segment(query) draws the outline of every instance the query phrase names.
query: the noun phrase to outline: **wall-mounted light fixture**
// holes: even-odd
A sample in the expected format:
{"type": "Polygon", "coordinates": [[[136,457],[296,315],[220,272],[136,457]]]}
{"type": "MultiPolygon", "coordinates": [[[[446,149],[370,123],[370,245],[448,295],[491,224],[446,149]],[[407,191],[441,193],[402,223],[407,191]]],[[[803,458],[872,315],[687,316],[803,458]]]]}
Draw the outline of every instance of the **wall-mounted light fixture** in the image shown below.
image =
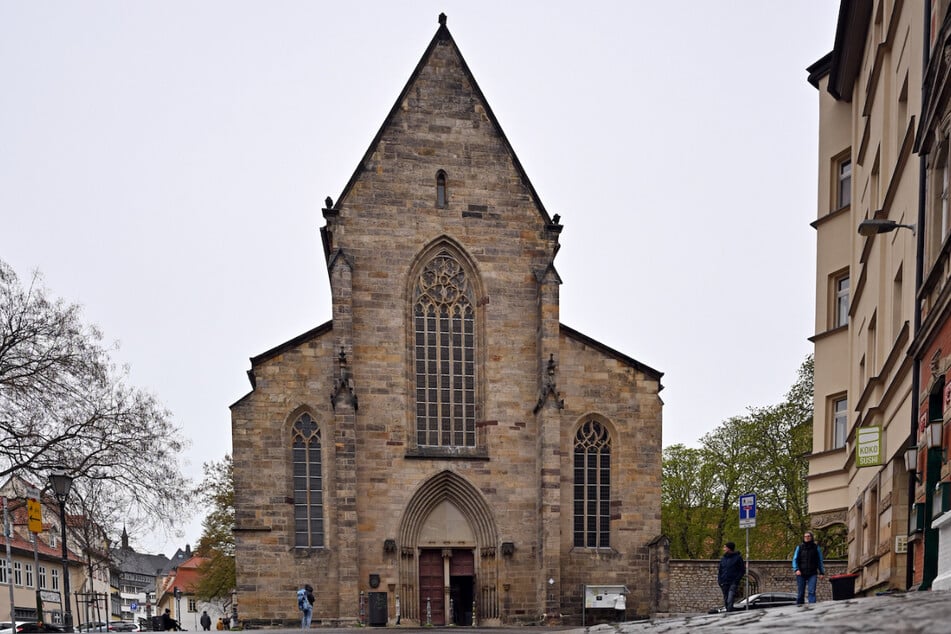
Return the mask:
{"type": "Polygon", "coordinates": [[[909,228],[914,236],[916,232],[916,228],[915,224],[905,224],[899,223],[893,220],[882,218],[870,218],[862,221],[858,227],[858,234],[865,236],[871,236],[877,234],[890,232],[900,228],[909,228]]]}
{"type": "Polygon", "coordinates": [[[390,538],[384,540],[384,545],[383,545],[385,553],[392,553],[396,552],[396,543],[394,539],[388,539],[390,538]]]}
{"type": "Polygon", "coordinates": [[[919,449],[916,444],[907,447],[904,454],[904,458],[906,469],[909,473],[914,473],[915,482],[921,482],[921,475],[917,467],[919,449]]]}
{"type": "Polygon", "coordinates": [[[515,546],[513,542],[502,542],[500,548],[501,554],[506,557],[510,557],[514,555],[515,546]]]}
{"type": "Polygon", "coordinates": [[[929,449],[940,448],[944,445],[942,443],[943,437],[943,421],[932,421],[927,428],[927,445],[929,449]]]}
{"type": "Polygon", "coordinates": [[[940,420],[929,423],[926,429],[926,436],[927,446],[929,450],[934,449],[940,450],[941,461],[944,462],[945,456],[943,441],[943,421],[940,420]]]}

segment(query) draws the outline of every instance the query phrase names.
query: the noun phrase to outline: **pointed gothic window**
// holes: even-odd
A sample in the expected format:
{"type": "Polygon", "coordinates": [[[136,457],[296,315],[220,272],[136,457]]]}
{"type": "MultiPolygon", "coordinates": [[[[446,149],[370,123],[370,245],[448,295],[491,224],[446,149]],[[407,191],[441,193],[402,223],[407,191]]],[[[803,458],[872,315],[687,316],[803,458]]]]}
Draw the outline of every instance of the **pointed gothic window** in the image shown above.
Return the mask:
{"type": "Polygon", "coordinates": [[[596,420],[588,420],[579,429],[576,435],[574,446],[574,547],[605,548],[610,547],[610,503],[611,497],[610,474],[610,459],[611,441],[607,429],[596,420]]]}
{"type": "Polygon", "coordinates": [[[293,478],[294,494],[295,534],[295,548],[320,548],[324,546],[324,530],[322,480],[322,461],[320,428],[308,413],[304,413],[297,419],[292,428],[293,478]]]}
{"type": "Polygon", "coordinates": [[[436,204],[437,208],[446,208],[447,204],[447,179],[446,172],[442,170],[438,170],[436,177],[436,204]]]}
{"type": "Polygon", "coordinates": [[[416,281],[414,289],[414,359],[416,390],[416,425],[417,445],[421,447],[474,447],[476,443],[475,424],[475,318],[472,286],[462,265],[448,252],[442,251],[424,266],[416,281]]]}

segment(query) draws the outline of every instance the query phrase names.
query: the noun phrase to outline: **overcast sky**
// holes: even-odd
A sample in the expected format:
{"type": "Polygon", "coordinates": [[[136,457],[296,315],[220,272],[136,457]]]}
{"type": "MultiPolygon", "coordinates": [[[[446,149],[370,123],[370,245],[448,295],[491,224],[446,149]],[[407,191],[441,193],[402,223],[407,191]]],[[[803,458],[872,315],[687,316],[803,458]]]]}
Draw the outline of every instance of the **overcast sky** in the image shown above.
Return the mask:
{"type": "MultiPolygon", "coordinates": [[[[833,0],[636,2],[390,1],[339,2],[145,1],[43,2],[1,0],[0,5],[0,255],[25,281],[38,269],[52,294],[84,305],[84,317],[121,345],[115,360],[130,364],[133,383],[158,395],[191,440],[184,471],[200,479],[202,463],[230,454],[230,405],[248,392],[249,359],[331,318],[331,299],[319,232],[324,197],[338,197],[438,27],[440,11],[548,212],[561,215],[561,322],[664,373],[664,444],[693,444],[728,417],[781,400],[812,345],[814,292],[818,98],[803,69],[832,49],[838,3],[833,0]]],[[[186,522],[179,539],[132,534],[137,550],[168,554],[199,538],[202,508],[182,508],[186,522]]]]}

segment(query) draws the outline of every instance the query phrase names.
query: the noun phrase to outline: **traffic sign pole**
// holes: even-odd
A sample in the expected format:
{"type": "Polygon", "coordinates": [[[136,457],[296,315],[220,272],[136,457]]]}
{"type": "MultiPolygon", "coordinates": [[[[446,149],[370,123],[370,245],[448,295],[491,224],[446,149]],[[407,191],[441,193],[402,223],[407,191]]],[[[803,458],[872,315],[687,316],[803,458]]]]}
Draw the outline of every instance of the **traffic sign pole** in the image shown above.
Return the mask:
{"type": "Polygon", "coordinates": [[[746,604],[746,609],[748,612],[750,605],[749,597],[750,587],[749,576],[748,572],[750,555],[749,534],[750,529],[748,527],[746,530],[746,549],[747,557],[745,563],[746,573],[746,595],[747,599],[746,604]]]}
{"type": "Polygon", "coordinates": [[[749,610],[749,576],[748,571],[750,554],[749,529],[756,526],[756,497],[755,493],[748,493],[739,496],[739,528],[746,528],[746,558],[745,562],[746,592],[746,610],[749,610]]]}
{"type": "Polygon", "coordinates": [[[13,580],[11,542],[13,533],[8,510],[6,497],[0,498],[3,509],[3,528],[6,546],[6,560],[2,563],[6,567],[7,579],[9,586],[10,612],[12,627],[15,631],[16,626],[14,592],[14,585],[13,580]]]}

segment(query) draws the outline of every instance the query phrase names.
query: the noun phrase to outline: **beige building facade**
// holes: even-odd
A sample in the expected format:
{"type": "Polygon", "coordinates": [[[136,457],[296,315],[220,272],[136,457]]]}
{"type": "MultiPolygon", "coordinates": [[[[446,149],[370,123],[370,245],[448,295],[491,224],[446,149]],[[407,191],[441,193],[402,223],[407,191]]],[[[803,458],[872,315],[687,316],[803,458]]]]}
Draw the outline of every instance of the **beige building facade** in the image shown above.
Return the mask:
{"type": "Polygon", "coordinates": [[[9,538],[4,531],[0,531],[0,555],[4,560],[0,568],[0,620],[9,621],[12,615],[16,621],[39,621],[64,626],[68,600],[73,625],[86,622],[84,607],[94,597],[99,599],[98,607],[103,609],[104,620],[108,620],[108,568],[101,553],[84,549],[75,535],[76,528],[84,523],[83,517],[67,515],[67,566],[71,596],[67,598],[62,554],[61,527],[57,502],[38,487],[17,477],[12,477],[0,486],[0,493],[7,508],[2,509],[4,522],[9,524],[9,538]],[[28,500],[38,500],[40,504],[39,527],[34,523],[32,527],[42,529],[33,533],[29,521],[28,500]]]}
{"type": "Polygon", "coordinates": [[[925,17],[922,1],[892,2],[885,0],[842,1],[833,51],[809,68],[809,80],[819,92],[819,143],[817,219],[813,222],[817,238],[815,345],[815,409],[813,447],[809,472],[809,508],[816,528],[841,527],[847,531],[849,571],[857,574],[856,591],[865,592],[907,587],[907,559],[909,479],[903,460],[915,414],[913,342],[915,317],[917,215],[919,207],[920,162],[914,151],[916,124],[921,107],[922,51],[925,17]],[[874,438],[880,429],[880,463],[865,467],[858,449],[860,439],[874,438]]]}
{"type": "Polygon", "coordinates": [[[666,609],[664,540],[660,536],[662,373],[559,322],[559,276],[554,265],[562,224],[544,208],[441,16],[437,32],[337,202],[327,199],[321,233],[332,291],[332,320],[251,359],[251,392],[232,406],[237,587],[242,623],[249,627],[299,622],[295,591],[307,582],[316,589],[315,623],[474,625],[581,622],[586,585],[618,585],[624,594],[606,610],[611,619],[644,617],[666,609]]]}

